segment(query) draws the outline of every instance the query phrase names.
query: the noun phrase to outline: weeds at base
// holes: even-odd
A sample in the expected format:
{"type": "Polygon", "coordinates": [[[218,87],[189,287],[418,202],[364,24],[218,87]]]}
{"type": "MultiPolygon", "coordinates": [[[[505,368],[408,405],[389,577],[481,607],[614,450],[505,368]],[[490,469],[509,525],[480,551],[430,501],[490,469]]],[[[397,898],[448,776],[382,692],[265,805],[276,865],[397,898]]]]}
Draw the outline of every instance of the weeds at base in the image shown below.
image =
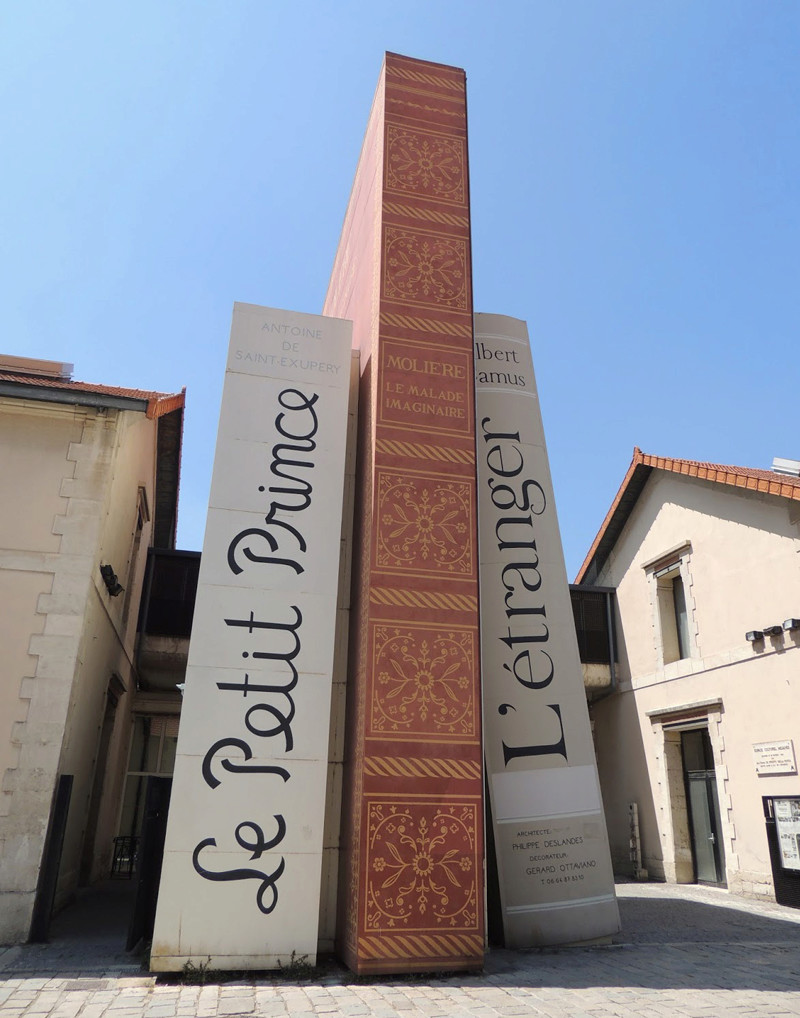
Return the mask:
{"type": "Polygon", "coordinates": [[[220,973],[210,968],[211,958],[209,954],[205,962],[201,962],[196,965],[190,960],[185,963],[182,969],[182,982],[189,985],[204,985],[209,981],[218,982],[220,973]]]}

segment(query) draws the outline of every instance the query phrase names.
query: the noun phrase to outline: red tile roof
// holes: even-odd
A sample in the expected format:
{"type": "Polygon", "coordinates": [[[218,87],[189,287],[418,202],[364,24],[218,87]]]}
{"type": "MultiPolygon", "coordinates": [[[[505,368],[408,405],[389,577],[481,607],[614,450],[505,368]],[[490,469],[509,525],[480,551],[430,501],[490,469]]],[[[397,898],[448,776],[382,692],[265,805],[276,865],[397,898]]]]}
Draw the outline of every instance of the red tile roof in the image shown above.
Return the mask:
{"type": "Polygon", "coordinates": [[[604,562],[630,513],[646,478],[654,468],[701,479],[800,501],[800,478],[762,469],[719,464],[648,455],[635,446],[631,464],[597,535],[577,575],[575,582],[582,583],[593,561],[601,555],[604,562]]]}
{"type": "Polygon", "coordinates": [[[49,388],[57,390],[133,399],[147,401],[146,417],[155,418],[183,407],[185,403],[185,388],[179,393],[163,393],[154,391],[102,385],[38,375],[11,373],[0,370],[0,381],[38,388],[49,388]]]}

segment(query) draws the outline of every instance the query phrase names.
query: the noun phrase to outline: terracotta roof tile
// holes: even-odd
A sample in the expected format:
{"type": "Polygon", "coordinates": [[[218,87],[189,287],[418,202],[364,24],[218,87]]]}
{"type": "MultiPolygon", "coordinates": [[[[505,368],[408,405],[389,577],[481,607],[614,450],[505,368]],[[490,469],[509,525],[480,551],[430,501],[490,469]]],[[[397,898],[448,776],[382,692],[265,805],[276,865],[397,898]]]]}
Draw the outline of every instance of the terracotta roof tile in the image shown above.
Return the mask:
{"type": "Polygon", "coordinates": [[[635,446],[632,460],[624,479],[577,575],[575,582],[581,584],[595,558],[614,533],[618,534],[633,507],[638,491],[632,492],[632,483],[635,476],[643,471],[658,469],[709,481],[774,495],[800,501],[800,477],[782,474],[771,470],[648,455],[635,446]],[[633,494],[632,502],[629,492],[633,494]]]}
{"type": "Polygon", "coordinates": [[[717,482],[769,493],[800,500],[800,478],[764,469],[687,460],[650,456],[637,449],[634,452],[634,463],[638,452],[639,460],[643,465],[717,482]]]}

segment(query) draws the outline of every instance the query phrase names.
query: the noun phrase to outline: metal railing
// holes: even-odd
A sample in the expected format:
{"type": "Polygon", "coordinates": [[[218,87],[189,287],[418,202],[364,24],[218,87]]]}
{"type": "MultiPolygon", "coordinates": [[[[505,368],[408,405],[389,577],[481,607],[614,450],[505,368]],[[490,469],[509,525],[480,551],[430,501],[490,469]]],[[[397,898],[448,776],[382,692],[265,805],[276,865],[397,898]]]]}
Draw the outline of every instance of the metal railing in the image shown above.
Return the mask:
{"type": "Polygon", "coordinates": [[[119,836],[114,838],[114,848],[111,873],[112,879],[130,879],[135,873],[138,856],[139,836],[119,836]]]}

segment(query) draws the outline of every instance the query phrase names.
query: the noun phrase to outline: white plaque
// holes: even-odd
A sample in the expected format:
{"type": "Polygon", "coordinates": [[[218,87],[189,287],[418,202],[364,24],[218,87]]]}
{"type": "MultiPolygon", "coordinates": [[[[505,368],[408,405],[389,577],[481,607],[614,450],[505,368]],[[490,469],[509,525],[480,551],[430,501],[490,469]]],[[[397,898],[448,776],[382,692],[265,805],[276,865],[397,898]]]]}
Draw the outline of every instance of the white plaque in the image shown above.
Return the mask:
{"type": "Polygon", "coordinates": [[[796,762],[792,739],[786,740],[776,741],[757,744],[753,744],[753,749],[756,773],[760,775],[765,774],[796,774],[796,762]]]}
{"type": "Polygon", "coordinates": [[[177,971],[187,962],[219,969],[271,969],[296,957],[316,959],[323,829],[351,353],[351,322],[236,303],[234,312],[189,656],[151,961],[153,971],[177,971]]]}
{"type": "Polygon", "coordinates": [[[506,946],[516,948],[587,941],[611,935],[619,930],[619,916],[578,650],[527,331],[524,321],[481,313],[475,317],[482,669],[485,750],[506,946]]]}
{"type": "Polygon", "coordinates": [[[773,798],[773,806],[782,865],[785,869],[800,870],[800,797],[791,798],[773,798]]]}

